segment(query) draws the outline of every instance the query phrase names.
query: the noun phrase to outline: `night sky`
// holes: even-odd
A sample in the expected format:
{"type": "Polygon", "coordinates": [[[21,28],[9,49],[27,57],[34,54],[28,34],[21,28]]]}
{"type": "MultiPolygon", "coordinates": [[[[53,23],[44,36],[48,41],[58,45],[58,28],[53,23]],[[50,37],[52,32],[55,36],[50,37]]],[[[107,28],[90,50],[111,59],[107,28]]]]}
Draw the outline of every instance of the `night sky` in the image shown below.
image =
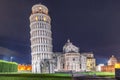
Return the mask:
{"type": "Polygon", "coordinates": [[[97,63],[106,63],[108,59],[109,59],[111,55],[115,55],[118,58],[120,58],[120,0],[0,0],[0,56],[1,54],[0,59],[2,59],[10,61],[10,57],[12,56],[13,57],[13,61],[15,61],[19,63],[30,64],[31,62],[31,57],[30,52],[31,54],[30,47],[30,36],[29,17],[31,13],[31,9],[34,4],[38,4],[39,3],[43,4],[47,6],[49,10],[49,14],[51,17],[52,21],[51,23],[52,27],[53,47],[53,51],[56,52],[62,52],[63,45],[66,43],[67,39],[70,39],[73,44],[80,48],[80,53],[92,51],[97,59],[97,63]]]}

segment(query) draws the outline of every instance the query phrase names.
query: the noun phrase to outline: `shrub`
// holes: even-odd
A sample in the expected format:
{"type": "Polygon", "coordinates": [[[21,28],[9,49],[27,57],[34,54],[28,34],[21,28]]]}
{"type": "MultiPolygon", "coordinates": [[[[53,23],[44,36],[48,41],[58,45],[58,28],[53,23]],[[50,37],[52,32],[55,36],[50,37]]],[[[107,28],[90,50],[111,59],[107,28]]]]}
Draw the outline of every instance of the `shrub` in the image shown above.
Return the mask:
{"type": "Polygon", "coordinates": [[[2,60],[0,60],[0,72],[17,72],[18,70],[17,71],[18,67],[18,64],[15,62],[10,62],[2,60]]]}

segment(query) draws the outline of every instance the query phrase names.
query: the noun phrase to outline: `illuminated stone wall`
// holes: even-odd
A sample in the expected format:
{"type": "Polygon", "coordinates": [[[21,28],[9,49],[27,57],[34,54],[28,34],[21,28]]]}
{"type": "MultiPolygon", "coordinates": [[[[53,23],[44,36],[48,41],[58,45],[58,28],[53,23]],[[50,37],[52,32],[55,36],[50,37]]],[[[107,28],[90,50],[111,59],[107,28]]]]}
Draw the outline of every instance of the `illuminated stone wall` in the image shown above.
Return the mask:
{"type": "Polygon", "coordinates": [[[32,66],[30,65],[19,64],[18,67],[18,71],[31,71],[32,70],[32,66]]]}
{"type": "Polygon", "coordinates": [[[113,65],[108,65],[104,66],[101,66],[101,72],[115,72],[115,66],[113,65]]]}
{"type": "Polygon", "coordinates": [[[85,53],[82,53],[80,54],[86,57],[86,71],[96,71],[96,58],[95,60],[93,52],[89,52],[85,53]]]}

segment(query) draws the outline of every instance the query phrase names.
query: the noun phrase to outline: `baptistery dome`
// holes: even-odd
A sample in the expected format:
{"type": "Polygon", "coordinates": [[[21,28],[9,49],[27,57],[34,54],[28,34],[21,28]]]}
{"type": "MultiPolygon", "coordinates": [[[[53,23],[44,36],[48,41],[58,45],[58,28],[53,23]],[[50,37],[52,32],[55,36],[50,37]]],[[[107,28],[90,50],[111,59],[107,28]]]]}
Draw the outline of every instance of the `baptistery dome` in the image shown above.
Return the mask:
{"type": "Polygon", "coordinates": [[[79,52],[79,48],[72,44],[72,41],[71,43],[69,39],[67,42],[63,47],[63,52],[66,53],[72,53],[70,52],[78,53],[79,52]]]}

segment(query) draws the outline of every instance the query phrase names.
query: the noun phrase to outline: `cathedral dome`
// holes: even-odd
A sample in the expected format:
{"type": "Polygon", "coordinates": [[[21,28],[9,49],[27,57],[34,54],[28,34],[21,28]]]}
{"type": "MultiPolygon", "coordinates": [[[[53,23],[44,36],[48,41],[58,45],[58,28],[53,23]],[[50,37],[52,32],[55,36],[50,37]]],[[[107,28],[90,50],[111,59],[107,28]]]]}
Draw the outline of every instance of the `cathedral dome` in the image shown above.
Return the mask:
{"type": "Polygon", "coordinates": [[[79,52],[79,48],[74,45],[69,41],[71,40],[66,41],[68,42],[63,46],[63,51],[64,53],[68,53],[72,52],[77,53],[79,52]]]}

